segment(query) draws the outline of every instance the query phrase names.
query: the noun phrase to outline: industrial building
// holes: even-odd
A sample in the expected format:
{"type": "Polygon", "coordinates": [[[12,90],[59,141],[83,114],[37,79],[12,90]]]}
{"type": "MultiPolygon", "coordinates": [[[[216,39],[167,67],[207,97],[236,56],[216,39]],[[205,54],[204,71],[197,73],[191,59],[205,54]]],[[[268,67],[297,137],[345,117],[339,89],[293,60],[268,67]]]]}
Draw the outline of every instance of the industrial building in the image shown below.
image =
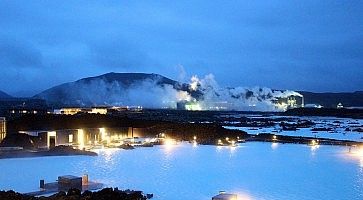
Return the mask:
{"type": "Polygon", "coordinates": [[[230,109],[234,106],[232,104],[227,102],[227,101],[214,102],[210,101],[211,102],[205,101],[201,102],[203,103],[196,101],[181,101],[177,102],[177,109],[180,110],[201,111],[200,110],[220,111],[225,111],[230,109]]]}
{"type": "Polygon", "coordinates": [[[304,107],[304,98],[301,94],[301,96],[295,95],[289,95],[291,96],[283,97],[278,97],[272,101],[274,104],[276,108],[276,109],[280,110],[284,110],[296,108],[304,107]]]}
{"type": "Polygon", "coordinates": [[[69,115],[73,115],[78,113],[82,111],[81,108],[62,108],[60,109],[54,109],[53,114],[60,114],[69,115]]]}
{"type": "Polygon", "coordinates": [[[54,109],[53,114],[59,114],[70,115],[74,115],[80,113],[98,114],[107,114],[108,110],[109,109],[105,107],[101,107],[85,108],[79,108],[73,107],[75,108],[66,108],[54,109]]]}
{"type": "Polygon", "coordinates": [[[323,108],[323,106],[319,104],[305,104],[304,107],[307,108],[323,108]]]}
{"type": "Polygon", "coordinates": [[[85,113],[92,114],[104,114],[102,115],[110,114],[114,114],[120,112],[128,111],[139,112],[143,110],[143,107],[141,106],[133,106],[115,107],[116,106],[110,107],[104,106],[102,107],[93,107],[89,108],[79,107],[75,107],[63,108],[55,109],[53,110],[53,114],[68,115],[72,115],[85,113]]]}
{"type": "Polygon", "coordinates": [[[6,130],[7,132],[6,127],[6,119],[4,117],[0,117],[0,143],[6,136],[6,130]]]}
{"type": "Polygon", "coordinates": [[[202,110],[201,106],[197,103],[199,102],[193,101],[189,101],[183,100],[185,101],[181,101],[177,102],[177,109],[180,110],[202,110]]]}

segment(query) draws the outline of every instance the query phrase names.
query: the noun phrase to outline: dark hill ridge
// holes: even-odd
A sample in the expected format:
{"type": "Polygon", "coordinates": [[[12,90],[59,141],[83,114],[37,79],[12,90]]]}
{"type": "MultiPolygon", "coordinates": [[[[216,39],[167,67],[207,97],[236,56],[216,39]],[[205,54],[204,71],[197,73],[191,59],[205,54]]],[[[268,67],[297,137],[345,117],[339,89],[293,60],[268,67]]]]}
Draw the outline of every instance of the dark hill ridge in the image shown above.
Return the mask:
{"type": "Polygon", "coordinates": [[[105,74],[99,76],[84,78],[77,81],[76,82],[90,83],[92,81],[101,79],[105,81],[106,82],[111,83],[116,81],[120,83],[125,86],[130,86],[133,84],[147,80],[150,80],[155,81],[160,85],[168,84],[169,85],[173,85],[177,86],[179,84],[178,82],[171,79],[165,77],[161,75],[152,73],[153,74],[141,73],[116,73],[113,72],[105,74]]]}
{"type": "Polygon", "coordinates": [[[304,97],[305,104],[319,104],[325,107],[330,108],[336,108],[336,107],[338,103],[342,103],[344,107],[362,107],[363,105],[363,91],[358,91],[350,93],[347,92],[343,93],[316,93],[304,91],[299,91],[304,97]]]}
{"type": "MultiPolygon", "coordinates": [[[[159,102],[165,100],[160,97],[167,93],[162,88],[172,88],[178,91],[186,91],[193,97],[197,99],[203,99],[203,91],[190,91],[189,84],[181,83],[158,74],[138,73],[113,73],[113,72],[98,76],[85,78],[72,82],[62,84],[44,91],[33,97],[46,100],[49,105],[57,107],[72,106],[122,105],[133,105],[140,103],[139,105],[148,105],[152,104],[151,108],[160,108],[160,105],[155,106],[154,102],[159,102]],[[129,93],[129,88],[134,89],[133,93],[129,93]],[[161,88],[160,91],[154,88],[161,88]]],[[[325,107],[336,107],[338,103],[342,103],[346,107],[359,107],[363,106],[363,91],[351,93],[317,93],[302,91],[300,92],[304,97],[305,104],[319,104],[325,107]]]]}
{"type": "Polygon", "coordinates": [[[12,98],[12,96],[11,96],[6,93],[2,91],[0,91],[0,99],[5,99],[12,98]]]}
{"type": "MultiPolygon", "coordinates": [[[[180,83],[171,79],[165,77],[158,74],[136,73],[113,73],[113,72],[98,76],[80,79],[74,82],[65,83],[51,88],[40,93],[33,97],[47,100],[48,103],[54,106],[82,106],[105,105],[118,103],[119,99],[128,102],[125,99],[125,94],[129,88],[134,87],[141,90],[146,85],[145,89],[152,89],[156,87],[164,88],[162,87],[170,86],[174,89],[188,91],[188,85],[180,83]]],[[[125,103],[120,101],[120,104],[125,103]]]]}

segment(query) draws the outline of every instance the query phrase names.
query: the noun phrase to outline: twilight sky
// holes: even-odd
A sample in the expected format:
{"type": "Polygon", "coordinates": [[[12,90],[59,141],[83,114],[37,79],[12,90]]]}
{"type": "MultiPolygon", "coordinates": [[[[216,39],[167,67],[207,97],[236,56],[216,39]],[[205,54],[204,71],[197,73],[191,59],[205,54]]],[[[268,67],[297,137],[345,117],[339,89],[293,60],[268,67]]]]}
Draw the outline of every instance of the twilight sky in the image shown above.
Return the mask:
{"type": "Polygon", "coordinates": [[[363,0],[335,1],[319,0],[294,0],[284,1],[278,0],[204,1],[107,1],[34,1],[0,0],[0,89],[13,95],[29,96],[55,85],[85,77],[98,75],[109,72],[139,72],[158,73],[173,79],[188,82],[190,76],[195,74],[200,77],[212,73],[221,86],[264,86],[277,89],[306,90],[315,91],[348,91],[363,90],[363,0]]]}

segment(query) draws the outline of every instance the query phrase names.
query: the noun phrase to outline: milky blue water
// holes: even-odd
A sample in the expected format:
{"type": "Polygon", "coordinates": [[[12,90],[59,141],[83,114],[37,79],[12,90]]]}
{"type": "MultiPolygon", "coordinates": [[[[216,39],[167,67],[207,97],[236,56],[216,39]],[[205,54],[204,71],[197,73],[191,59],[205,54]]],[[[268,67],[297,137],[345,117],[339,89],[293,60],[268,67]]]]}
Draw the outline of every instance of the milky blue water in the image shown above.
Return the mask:
{"type": "Polygon", "coordinates": [[[22,192],[27,192],[38,189],[39,179],[54,181],[58,175],[72,174],[76,175],[89,174],[90,179],[105,183],[107,186],[118,187],[122,189],[138,189],[155,195],[155,199],[171,199],[208,200],[221,190],[237,193],[240,199],[292,200],[341,199],[363,200],[363,156],[349,155],[347,147],[320,146],[319,148],[313,148],[305,145],[258,143],[244,143],[237,148],[209,146],[200,146],[194,147],[190,144],[183,143],[176,146],[158,146],[151,148],[141,148],[133,150],[119,150],[111,149],[99,151],[99,156],[95,157],[80,156],[60,157],[49,157],[0,160],[0,190],[12,189],[22,192]]]}

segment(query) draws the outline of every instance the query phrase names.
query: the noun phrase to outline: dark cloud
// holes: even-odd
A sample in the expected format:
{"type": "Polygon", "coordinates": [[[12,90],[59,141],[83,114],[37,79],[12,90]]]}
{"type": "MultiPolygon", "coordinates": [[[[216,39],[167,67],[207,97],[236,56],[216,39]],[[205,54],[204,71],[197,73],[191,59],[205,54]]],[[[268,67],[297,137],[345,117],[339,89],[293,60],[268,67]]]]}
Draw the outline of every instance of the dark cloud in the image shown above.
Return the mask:
{"type": "Polygon", "coordinates": [[[115,40],[113,41],[104,41],[89,45],[90,51],[89,57],[93,63],[102,68],[108,68],[115,71],[122,70],[141,70],[146,67],[152,62],[148,56],[138,48],[126,41],[115,40]]]}
{"type": "Polygon", "coordinates": [[[40,51],[25,41],[19,41],[15,39],[3,38],[0,37],[0,66],[6,66],[16,68],[27,68],[42,67],[42,56],[40,51]]]}
{"type": "Polygon", "coordinates": [[[60,83],[76,80],[83,77],[93,76],[112,71],[119,72],[150,72],[159,73],[177,79],[181,76],[177,66],[182,65],[185,71],[183,76],[196,74],[201,77],[212,72],[222,86],[265,86],[275,88],[320,91],[347,91],[362,90],[363,64],[363,2],[358,0],[344,1],[317,1],[313,0],[271,1],[246,0],[242,1],[179,1],[171,3],[163,0],[157,1],[31,1],[5,0],[0,2],[0,72],[8,78],[0,80],[1,89],[13,94],[32,94],[60,83]]]}

